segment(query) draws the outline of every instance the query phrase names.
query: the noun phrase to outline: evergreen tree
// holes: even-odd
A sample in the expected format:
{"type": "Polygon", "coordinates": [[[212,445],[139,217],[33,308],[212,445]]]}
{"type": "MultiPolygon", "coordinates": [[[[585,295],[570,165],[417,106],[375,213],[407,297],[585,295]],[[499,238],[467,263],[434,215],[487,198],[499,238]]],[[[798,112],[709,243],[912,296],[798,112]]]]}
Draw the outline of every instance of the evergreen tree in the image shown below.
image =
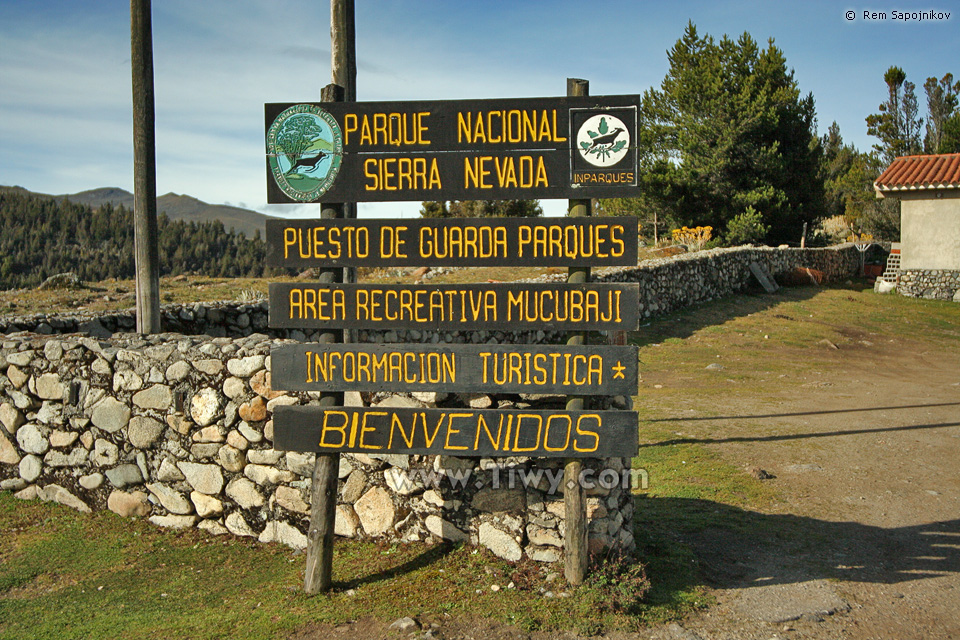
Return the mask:
{"type": "Polygon", "coordinates": [[[873,147],[880,155],[885,164],[889,164],[897,157],[917,154],[921,152],[920,133],[923,120],[918,117],[918,105],[914,89],[916,85],[906,80],[906,73],[899,67],[891,66],[883,76],[888,90],[887,100],[879,105],[879,113],[867,116],[868,134],[876,137],[881,141],[873,147]]]}
{"type": "Polygon", "coordinates": [[[731,220],[752,205],[770,227],[767,240],[778,242],[799,237],[800,226],[820,213],[823,201],[823,185],[819,175],[820,144],[815,132],[815,113],[813,95],[802,97],[792,72],[787,69],[783,53],[771,42],[762,50],[747,32],[735,41],[725,36],[718,43],[710,36],[700,37],[692,22],[668,54],[670,68],[659,90],[649,90],[643,95],[640,139],[642,174],[649,174],[642,190],[650,202],[659,202],[680,224],[724,229],[731,220]]]}
{"type": "Polygon", "coordinates": [[[960,113],[956,109],[958,105],[958,94],[960,94],[960,82],[954,83],[952,74],[948,73],[938,81],[935,77],[928,78],[924,85],[927,101],[928,113],[924,143],[924,152],[930,154],[960,152],[960,147],[955,143],[955,139],[951,131],[957,127],[953,122],[960,124],[960,113]]]}
{"type": "Polygon", "coordinates": [[[481,200],[477,201],[454,201],[446,202],[428,201],[422,203],[420,214],[425,218],[462,218],[485,217],[539,217],[543,213],[538,200],[481,200]]]}

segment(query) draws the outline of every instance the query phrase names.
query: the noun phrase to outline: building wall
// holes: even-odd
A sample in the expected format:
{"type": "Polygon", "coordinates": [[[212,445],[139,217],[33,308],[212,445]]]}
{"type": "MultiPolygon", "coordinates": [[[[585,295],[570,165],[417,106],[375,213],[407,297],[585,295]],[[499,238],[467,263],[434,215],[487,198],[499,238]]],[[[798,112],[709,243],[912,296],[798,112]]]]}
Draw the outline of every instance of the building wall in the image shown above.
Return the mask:
{"type": "Polygon", "coordinates": [[[960,194],[953,190],[942,190],[934,192],[905,192],[896,194],[901,198],[901,270],[906,271],[931,270],[960,271],[960,194]]]}

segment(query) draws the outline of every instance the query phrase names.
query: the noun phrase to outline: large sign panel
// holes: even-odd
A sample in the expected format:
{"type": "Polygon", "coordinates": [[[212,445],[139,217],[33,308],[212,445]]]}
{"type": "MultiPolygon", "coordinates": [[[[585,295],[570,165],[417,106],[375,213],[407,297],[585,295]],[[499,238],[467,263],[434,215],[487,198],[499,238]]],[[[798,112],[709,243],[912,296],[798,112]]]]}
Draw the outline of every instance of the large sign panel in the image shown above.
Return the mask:
{"type": "Polygon", "coordinates": [[[466,457],[498,457],[519,455],[537,457],[594,457],[635,456],[638,448],[637,413],[622,411],[508,411],[466,409],[328,408],[305,406],[280,406],[274,414],[274,448],[280,450],[325,453],[353,452],[358,453],[442,454],[466,457]]]}
{"type": "Polygon", "coordinates": [[[273,388],[293,391],[432,391],[488,393],[530,393],[588,395],[635,395],[638,372],[638,349],[631,346],[504,345],[414,344],[296,344],[277,347],[271,350],[273,388]]]}
{"type": "Polygon", "coordinates": [[[398,220],[394,219],[357,220],[353,219],[326,219],[304,220],[271,219],[266,221],[267,265],[298,268],[353,266],[387,267],[456,266],[636,266],[638,221],[637,217],[597,217],[593,218],[479,218],[398,220]]]}
{"type": "Polygon", "coordinates": [[[430,285],[271,283],[269,291],[269,326],[276,328],[358,328],[443,330],[636,330],[639,322],[639,284],[498,283],[484,284],[430,285]]]}
{"type": "Polygon", "coordinates": [[[310,202],[346,202],[630,197],[637,186],[637,118],[640,96],[601,96],[455,101],[265,104],[267,189],[269,203],[310,202]]]}

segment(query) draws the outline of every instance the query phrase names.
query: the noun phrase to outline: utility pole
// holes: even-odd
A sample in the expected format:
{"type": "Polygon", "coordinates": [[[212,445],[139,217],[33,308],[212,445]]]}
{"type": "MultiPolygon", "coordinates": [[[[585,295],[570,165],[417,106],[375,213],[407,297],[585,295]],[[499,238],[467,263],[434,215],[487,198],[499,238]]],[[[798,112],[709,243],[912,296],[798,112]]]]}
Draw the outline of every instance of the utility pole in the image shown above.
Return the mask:
{"type": "Polygon", "coordinates": [[[137,333],[160,333],[159,272],[159,259],[156,199],[155,122],[151,11],[151,0],[131,0],[131,51],[134,139],[134,212],[136,292],[136,315],[137,333]]]}

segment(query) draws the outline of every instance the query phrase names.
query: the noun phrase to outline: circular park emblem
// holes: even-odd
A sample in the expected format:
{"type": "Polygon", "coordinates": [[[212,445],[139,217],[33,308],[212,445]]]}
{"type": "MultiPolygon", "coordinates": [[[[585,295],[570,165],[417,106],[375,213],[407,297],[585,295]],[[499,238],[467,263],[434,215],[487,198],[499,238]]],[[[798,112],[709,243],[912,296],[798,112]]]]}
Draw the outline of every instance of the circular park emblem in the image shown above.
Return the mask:
{"type": "Polygon", "coordinates": [[[590,164],[596,167],[606,168],[617,164],[628,154],[630,147],[630,130],[624,122],[615,116],[606,113],[594,115],[585,120],[578,130],[576,137],[577,148],[581,157],[590,164]]]}
{"type": "Polygon", "coordinates": [[[302,202],[311,202],[320,199],[331,187],[335,181],[341,165],[343,144],[342,133],[339,125],[333,116],[322,108],[309,104],[300,104],[287,109],[278,115],[268,129],[266,143],[270,171],[278,187],[291,199],[302,202]]]}

